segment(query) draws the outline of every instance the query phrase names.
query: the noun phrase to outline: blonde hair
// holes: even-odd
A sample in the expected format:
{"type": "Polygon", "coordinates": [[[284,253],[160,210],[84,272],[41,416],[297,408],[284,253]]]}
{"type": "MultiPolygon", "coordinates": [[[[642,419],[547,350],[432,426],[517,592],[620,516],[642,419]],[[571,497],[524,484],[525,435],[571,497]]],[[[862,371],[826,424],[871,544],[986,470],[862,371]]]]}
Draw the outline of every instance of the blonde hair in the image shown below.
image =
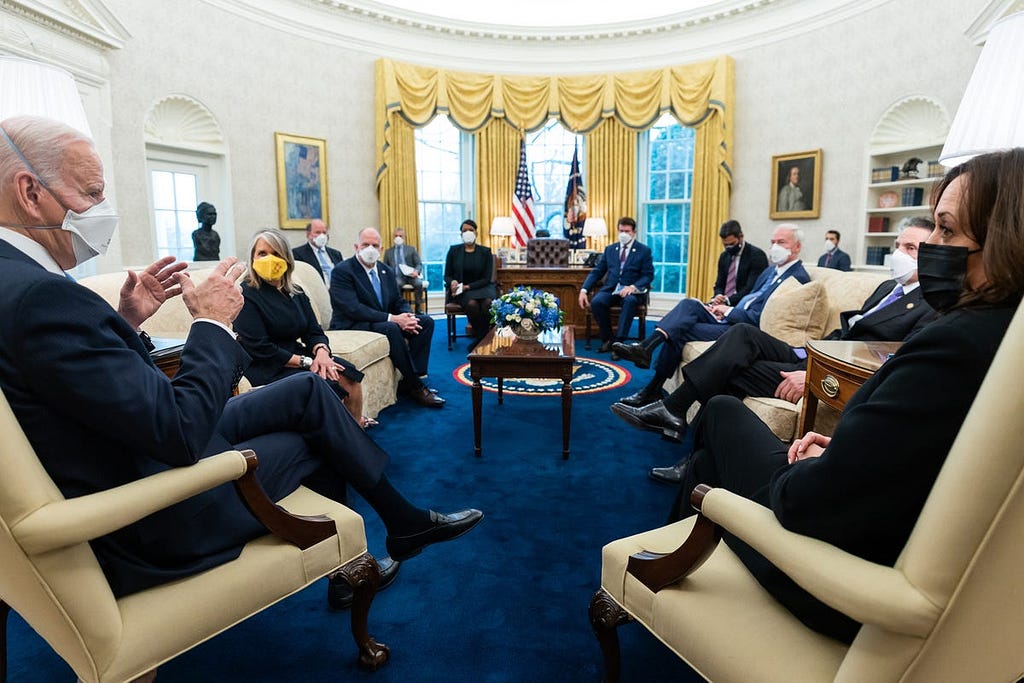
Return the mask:
{"type": "Polygon", "coordinates": [[[258,289],[265,281],[257,275],[252,266],[257,242],[261,239],[268,243],[275,255],[285,260],[287,264],[286,270],[281,279],[280,289],[290,296],[302,290],[299,286],[293,283],[293,276],[295,263],[293,254],[288,241],[283,232],[274,228],[268,228],[257,232],[253,237],[249,247],[248,266],[246,281],[251,287],[258,289]]]}

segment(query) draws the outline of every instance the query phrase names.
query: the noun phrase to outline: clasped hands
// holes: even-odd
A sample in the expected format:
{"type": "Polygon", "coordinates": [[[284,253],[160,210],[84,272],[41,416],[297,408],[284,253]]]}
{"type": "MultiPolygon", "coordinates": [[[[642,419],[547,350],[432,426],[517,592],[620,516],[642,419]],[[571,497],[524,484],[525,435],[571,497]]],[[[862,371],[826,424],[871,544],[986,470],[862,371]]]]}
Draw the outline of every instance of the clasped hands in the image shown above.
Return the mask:
{"type": "Polygon", "coordinates": [[[399,314],[389,314],[388,320],[398,325],[402,332],[413,334],[418,334],[422,328],[418,318],[412,312],[407,312],[399,314]]]}
{"type": "Polygon", "coordinates": [[[788,451],[788,463],[792,464],[798,461],[810,458],[819,457],[830,443],[831,438],[815,432],[809,432],[801,438],[794,441],[788,451]]]}
{"type": "Polygon", "coordinates": [[[199,285],[194,284],[186,271],[187,263],[177,261],[174,256],[166,256],[156,261],[140,272],[129,271],[119,294],[118,313],[136,329],[157,311],[164,302],[180,294],[193,318],[207,318],[229,326],[242,308],[243,298],[237,281],[247,267],[232,256],[219,262],[210,275],[199,285]]]}

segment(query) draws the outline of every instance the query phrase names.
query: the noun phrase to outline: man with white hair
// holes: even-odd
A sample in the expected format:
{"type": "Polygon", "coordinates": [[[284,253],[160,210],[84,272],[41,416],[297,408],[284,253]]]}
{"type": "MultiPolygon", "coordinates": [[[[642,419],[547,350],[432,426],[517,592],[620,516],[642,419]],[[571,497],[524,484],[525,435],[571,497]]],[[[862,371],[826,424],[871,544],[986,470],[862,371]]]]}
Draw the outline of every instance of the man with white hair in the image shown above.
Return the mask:
{"type": "MultiPolygon", "coordinates": [[[[305,482],[342,499],[348,482],[381,517],[387,530],[386,546],[393,560],[408,559],[430,544],[454,538],[471,529],[483,516],[477,509],[444,516],[412,504],[393,487],[384,472],[389,457],[360,428],[325,381],[310,373],[285,379],[231,399],[232,390],[250,361],[229,327],[244,302],[236,281],[245,268],[232,257],[220,261],[203,283],[194,284],[173,257],[163,257],[139,273],[128,271],[116,311],[95,293],[69,279],[64,271],[106,251],[119,220],[106,198],[102,164],[90,140],[70,127],[44,118],[23,116],[0,121],[0,320],[0,387],[39,459],[64,496],[72,498],[104,490],[171,468],[191,465],[206,456],[233,448],[254,450],[261,460],[257,475],[271,499],[280,499],[305,482]],[[138,327],[170,297],[180,295],[194,319],[181,355],[181,367],[172,381],[154,365],[140,337],[138,327]]],[[[125,595],[214,567],[237,557],[245,543],[267,532],[245,508],[230,485],[198,494],[90,543],[115,595],[125,595]]]]}
{"type": "Polygon", "coordinates": [[[682,299],[656,326],[654,332],[639,343],[613,343],[613,350],[621,357],[631,360],[640,368],[650,368],[652,351],[664,342],[666,347],[660,352],[652,380],[640,391],[623,399],[622,403],[635,406],[646,405],[661,398],[661,388],[665,381],[674,374],[682,357],[682,349],[687,341],[710,341],[720,338],[731,326],[741,323],[759,326],[760,317],[767,300],[785,279],[794,278],[802,284],[809,282],[809,276],[799,259],[803,234],[795,224],[780,224],[773,232],[768,252],[769,264],[755,282],[752,291],[743,297],[733,306],[722,304],[706,304],[695,298],[682,299]]]}

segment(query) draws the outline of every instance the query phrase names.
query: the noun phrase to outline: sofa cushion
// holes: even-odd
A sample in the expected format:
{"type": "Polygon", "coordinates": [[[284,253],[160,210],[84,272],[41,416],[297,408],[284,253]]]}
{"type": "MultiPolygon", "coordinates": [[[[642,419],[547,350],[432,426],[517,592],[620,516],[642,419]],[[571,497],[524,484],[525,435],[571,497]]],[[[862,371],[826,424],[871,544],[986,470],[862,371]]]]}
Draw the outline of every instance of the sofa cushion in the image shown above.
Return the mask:
{"type": "Polygon", "coordinates": [[[829,316],[825,326],[825,334],[841,327],[840,313],[846,311],[859,310],[867,299],[881,283],[888,279],[888,273],[876,271],[857,271],[845,272],[827,268],[804,265],[812,282],[823,282],[829,296],[829,316]]]}
{"type": "Polygon", "coordinates": [[[816,280],[802,285],[792,278],[787,278],[772,294],[766,303],[761,316],[760,326],[762,330],[792,346],[804,346],[808,339],[820,339],[826,331],[825,327],[829,317],[829,296],[824,283],[816,280]]]}

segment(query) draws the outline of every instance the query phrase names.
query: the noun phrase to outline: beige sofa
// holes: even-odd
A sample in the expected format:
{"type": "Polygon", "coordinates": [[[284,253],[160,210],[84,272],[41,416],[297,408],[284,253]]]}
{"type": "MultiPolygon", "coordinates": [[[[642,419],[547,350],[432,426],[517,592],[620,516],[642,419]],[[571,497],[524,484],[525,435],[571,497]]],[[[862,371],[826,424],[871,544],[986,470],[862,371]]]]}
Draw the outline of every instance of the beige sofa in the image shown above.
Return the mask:
{"type": "MultiPolygon", "coordinates": [[[[365,376],[362,383],[364,398],[363,413],[370,417],[376,417],[381,410],[395,403],[398,380],[400,376],[390,359],[387,338],[375,332],[346,330],[342,331],[327,331],[332,351],[355,365],[365,376]]],[[[186,338],[192,318],[180,297],[168,302],[143,324],[142,328],[153,337],[186,338]]],[[[326,331],[332,316],[329,293],[321,275],[309,264],[298,261],[295,265],[295,281],[309,297],[318,320],[326,331]]],[[[116,308],[120,289],[126,276],[122,271],[83,278],[80,283],[92,289],[116,308]]],[[[212,269],[191,267],[189,271],[194,282],[202,281],[212,269]]],[[[248,390],[248,384],[243,380],[239,391],[248,390]]]]}
{"type": "MultiPolygon", "coordinates": [[[[809,339],[817,339],[840,327],[840,312],[860,309],[867,298],[888,276],[885,272],[845,272],[814,266],[804,265],[812,281],[802,286],[792,280],[787,280],[770,297],[762,314],[761,323],[762,329],[794,346],[801,346],[809,339]]],[[[743,400],[772,430],[781,439],[787,441],[794,438],[802,402],[795,404],[771,397],[748,397],[743,400]]],[[[695,358],[715,342],[690,342],[685,345],[680,369],[665,384],[665,389],[670,392],[683,382],[682,366],[695,358]]],[[[815,429],[829,434],[838,416],[826,406],[820,404],[815,429]]],[[[700,405],[694,404],[687,418],[692,421],[700,405]]]]}

